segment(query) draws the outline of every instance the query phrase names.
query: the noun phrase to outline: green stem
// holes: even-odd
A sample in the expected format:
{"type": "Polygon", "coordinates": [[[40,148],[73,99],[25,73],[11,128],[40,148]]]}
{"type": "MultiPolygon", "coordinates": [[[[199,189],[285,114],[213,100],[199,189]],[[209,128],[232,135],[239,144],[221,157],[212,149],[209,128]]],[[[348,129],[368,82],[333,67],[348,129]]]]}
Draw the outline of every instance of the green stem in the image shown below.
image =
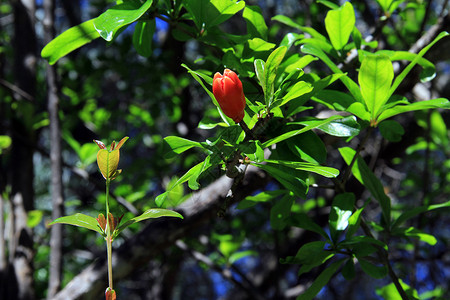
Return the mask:
{"type": "Polygon", "coordinates": [[[110,227],[109,208],[109,191],[110,181],[108,178],[106,181],[106,230],[107,238],[106,236],[107,251],[108,273],[108,277],[109,287],[112,291],[113,290],[113,286],[112,267],[112,239],[110,227]]]}

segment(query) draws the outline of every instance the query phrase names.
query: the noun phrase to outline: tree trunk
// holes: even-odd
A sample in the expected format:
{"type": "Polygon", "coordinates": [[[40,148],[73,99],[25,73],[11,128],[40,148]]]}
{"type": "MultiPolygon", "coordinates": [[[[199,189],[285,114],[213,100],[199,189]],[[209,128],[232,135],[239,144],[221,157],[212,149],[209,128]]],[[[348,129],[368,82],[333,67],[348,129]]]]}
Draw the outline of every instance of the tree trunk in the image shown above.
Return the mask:
{"type": "MultiPolygon", "coordinates": [[[[49,123],[50,135],[50,151],[52,198],[52,220],[62,216],[64,212],[64,202],[62,176],[61,137],[60,121],[58,116],[59,110],[59,104],[57,80],[55,67],[48,64],[46,72],[47,78],[47,93],[48,109],[50,124],[49,123]]],[[[58,292],[61,286],[62,274],[62,246],[63,226],[59,224],[51,226],[50,246],[49,281],[47,297],[49,300],[58,292]]],[[[48,43],[55,37],[54,22],[54,12],[55,0],[45,0],[44,3],[45,16],[44,21],[45,42],[48,43]]]]}

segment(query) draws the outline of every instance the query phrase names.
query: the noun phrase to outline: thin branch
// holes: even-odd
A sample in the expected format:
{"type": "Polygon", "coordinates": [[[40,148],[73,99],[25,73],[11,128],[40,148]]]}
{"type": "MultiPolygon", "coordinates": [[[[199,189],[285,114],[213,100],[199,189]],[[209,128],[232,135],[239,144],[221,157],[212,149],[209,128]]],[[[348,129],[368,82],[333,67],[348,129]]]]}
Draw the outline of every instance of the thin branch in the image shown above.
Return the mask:
{"type": "Polygon", "coordinates": [[[16,85],[13,84],[1,78],[0,79],[0,84],[1,84],[12,91],[18,94],[26,100],[31,101],[29,102],[34,102],[34,97],[16,85]]]}

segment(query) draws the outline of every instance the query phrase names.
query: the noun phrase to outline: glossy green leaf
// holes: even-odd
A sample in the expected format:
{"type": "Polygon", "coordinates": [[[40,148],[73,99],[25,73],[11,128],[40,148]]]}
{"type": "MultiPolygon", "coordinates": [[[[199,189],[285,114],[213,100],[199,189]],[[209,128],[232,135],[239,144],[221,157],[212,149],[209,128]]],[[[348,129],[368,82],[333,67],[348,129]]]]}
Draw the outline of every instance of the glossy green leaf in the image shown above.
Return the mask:
{"type": "Polygon", "coordinates": [[[135,49],[141,56],[148,57],[152,54],[152,43],[153,37],[156,27],[156,23],[155,19],[147,21],[138,21],[135,28],[133,35],[133,44],[135,49]]]}
{"type": "Polygon", "coordinates": [[[348,112],[354,115],[362,120],[369,121],[370,121],[371,117],[370,113],[368,112],[366,108],[363,104],[359,102],[356,102],[352,104],[345,110],[348,112]]]}
{"type": "Polygon", "coordinates": [[[97,232],[101,234],[102,234],[102,232],[100,228],[96,219],[90,216],[85,215],[80,213],[76,213],[76,214],[70,216],[66,216],[58,218],[50,223],[49,224],[49,225],[58,224],[67,224],[81,227],[89,229],[97,232]]]}
{"type": "Polygon", "coordinates": [[[384,55],[367,55],[362,61],[358,77],[359,83],[361,88],[361,92],[367,108],[371,115],[371,119],[374,121],[379,114],[382,106],[386,103],[390,96],[389,92],[394,76],[394,72],[392,63],[388,57],[384,55]]]}
{"type": "Polygon", "coordinates": [[[176,136],[169,136],[164,138],[164,141],[167,143],[171,150],[177,154],[180,154],[194,147],[202,147],[201,143],[193,141],[176,136]]]}
{"type": "Polygon", "coordinates": [[[245,7],[245,1],[223,0],[185,0],[184,5],[187,10],[193,17],[194,21],[196,25],[199,30],[203,29],[207,29],[214,26],[221,24],[241,10],[245,7]]]}
{"type": "Polygon", "coordinates": [[[369,202],[370,201],[366,201],[363,207],[362,207],[358,209],[352,214],[348,220],[349,225],[348,228],[346,235],[346,238],[349,239],[356,233],[360,226],[360,216],[362,212],[369,202]]]}
{"type": "Polygon", "coordinates": [[[135,223],[143,221],[149,219],[153,219],[163,217],[175,217],[183,219],[183,216],[179,213],[172,210],[157,208],[153,208],[146,211],[140,215],[131,219],[127,221],[121,225],[115,230],[113,238],[114,238],[122,231],[127,227],[135,223]]]}
{"type": "Polygon", "coordinates": [[[330,109],[334,110],[343,111],[347,109],[350,105],[356,102],[357,103],[353,96],[350,94],[335,90],[327,89],[323,89],[314,94],[314,95],[311,99],[326,106],[330,109]]]}
{"type": "Polygon", "coordinates": [[[405,132],[401,124],[396,121],[392,120],[388,120],[381,122],[378,126],[380,132],[385,139],[392,142],[399,142],[404,134],[405,132]]]}
{"type": "Polygon", "coordinates": [[[336,50],[340,50],[346,45],[353,30],[355,23],[355,13],[352,4],[346,1],[344,5],[337,9],[330,10],[327,14],[325,18],[325,25],[328,35],[333,46],[336,50]]]}
{"type": "MultiPolygon", "coordinates": [[[[385,194],[383,186],[381,182],[374,174],[370,169],[362,158],[358,157],[355,162],[352,168],[352,172],[356,179],[364,185],[371,193],[381,206],[382,212],[385,222],[389,228],[390,224],[391,214],[391,205],[389,197],[385,194]]],[[[348,166],[353,159],[356,153],[355,150],[348,147],[338,149],[348,166]]]]}
{"type": "Polygon", "coordinates": [[[392,95],[400,84],[411,70],[419,61],[433,45],[443,38],[449,35],[449,33],[447,32],[441,32],[433,41],[423,48],[413,60],[396,78],[390,89],[388,96],[388,98],[392,95]]]}
{"type": "Polygon", "coordinates": [[[313,90],[313,86],[309,83],[302,81],[298,81],[300,82],[295,83],[288,92],[285,96],[283,96],[280,103],[276,103],[276,106],[282,106],[289,102],[290,101],[303,95],[313,90]]]}
{"type": "MultiPolygon", "coordinates": [[[[401,214],[393,223],[392,228],[394,229],[398,227],[404,223],[406,221],[422,213],[438,209],[450,208],[450,201],[448,201],[443,203],[430,205],[422,206],[411,209],[401,214]]],[[[447,209],[443,211],[448,211],[448,209],[447,209]]]]}
{"type": "Polygon", "coordinates": [[[318,127],[325,124],[337,119],[342,118],[342,117],[337,115],[326,119],[310,121],[310,123],[301,129],[295,130],[290,131],[279,136],[269,140],[263,143],[263,148],[266,148],[272,145],[280,142],[290,138],[297,135],[318,127]]]}
{"type": "Polygon", "coordinates": [[[353,193],[343,193],[337,195],[333,200],[329,217],[330,233],[334,241],[337,241],[338,236],[340,231],[344,230],[348,227],[349,223],[349,219],[352,214],[354,209],[355,197],[353,193]]]}
{"type": "MultiPolygon", "coordinates": [[[[344,74],[338,66],[320,49],[313,45],[309,44],[306,44],[301,47],[301,51],[304,53],[313,55],[317,57],[321,60],[336,74],[344,74]]],[[[362,102],[363,100],[360,88],[351,78],[345,75],[339,78],[342,82],[345,85],[352,95],[357,101],[362,102]]]]}
{"type": "Polygon", "coordinates": [[[313,131],[308,131],[300,135],[295,136],[287,140],[280,146],[282,147],[286,143],[290,151],[301,159],[313,164],[323,164],[326,162],[327,154],[326,148],[323,142],[313,131]]]}
{"type": "Polygon", "coordinates": [[[255,73],[261,86],[263,90],[263,93],[266,94],[266,90],[265,71],[265,63],[263,60],[259,59],[255,59],[254,64],[255,73]]]}
{"type": "Polygon", "coordinates": [[[112,40],[119,29],[136,21],[152,6],[153,0],[146,0],[142,5],[140,1],[128,1],[114,6],[103,13],[98,17],[94,21],[94,26],[102,38],[108,41],[112,40]]]}
{"type": "Polygon", "coordinates": [[[273,102],[274,84],[277,73],[277,70],[283,59],[286,53],[287,49],[284,45],[274,50],[269,56],[264,66],[264,78],[265,82],[264,84],[266,88],[265,91],[265,98],[266,104],[269,108],[273,102]]]}
{"type": "Polygon", "coordinates": [[[270,222],[272,229],[277,230],[281,230],[285,228],[287,224],[287,220],[291,212],[291,208],[293,204],[294,200],[292,196],[290,195],[285,195],[285,196],[278,200],[276,200],[274,205],[271,209],[270,214],[270,222]]]}
{"type": "Polygon", "coordinates": [[[359,134],[360,130],[360,126],[355,117],[353,116],[349,116],[344,118],[335,120],[320,126],[316,128],[319,129],[330,135],[341,137],[346,137],[355,136],[359,134]]]}
{"type": "Polygon", "coordinates": [[[341,266],[343,264],[344,260],[340,260],[333,263],[329,266],[323,271],[320,274],[314,281],[308,289],[302,294],[297,297],[297,300],[312,300],[329,281],[338,270],[341,266]]]}
{"type": "Polygon", "coordinates": [[[263,16],[261,8],[258,6],[246,5],[243,14],[243,18],[245,19],[247,27],[247,32],[250,36],[254,37],[258,37],[266,41],[268,37],[268,29],[263,16]]]}
{"type": "Polygon", "coordinates": [[[318,0],[315,2],[320,3],[324,5],[330,9],[338,9],[339,7],[339,5],[331,1],[325,0],[318,0]]]}
{"type": "Polygon", "coordinates": [[[267,172],[277,180],[288,190],[293,192],[297,196],[303,198],[305,197],[308,189],[308,187],[305,181],[307,177],[301,172],[299,172],[292,168],[282,165],[274,163],[259,164],[253,163],[251,164],[262,169],[267,172]]]}
{"type": "Polygon", "coordinates": [[[42,50],[41,55],[44,58],[48,60],[50,64],[53,64],[61,58],[71,52],[79,48],[97,38],[100,37],[99,33],[95,30],[94,23],[95,19],[91,19],[80,24],[76,26],[70,28],[62,33],[45,46],[42,50]]]}
{"type": "Polygon", "coordinates": [[[379,123],[380,122],[386,119],[399,114],[412,111],[422,110],[436,108],[450,109],[450,103],[448,99],[442,98],[437,98],[437,99],[415,102],[410,104],[404,105],[400,104],[388,109],[384,110],[377,119],[379,123]]]}
{"type": "MultiPolygon", "coordinates": [[[[368,236],[354,236],[347,239],[346,239],[339,243],[339,246],[346,247],[350,247],[354,246],[359,247],[360,244],[368,244],[380,247],[388,251],[388,247],[385,243],[381,241],[368,236]]],[[[360,253],[356,253],[357,257],[360,253]]],[[[373,253],[372,249],[371,252],[369,253],[373,253]]],[[[364,255],[365,256],[368,254],[364,255]]]]}
{"type": "Polygon", "coordinates": [[[360,265],[362,270],[367,274],[376,279],[380,279],[385,277],[387,274],[387,267],[383,265],[376,265],[362,258],[363,259],[358,259],[358,261],[360,265]]]}
{"type": "MultiPolygon", "coordinates": [[[[426,82],[432,80],[436,75],[436,69],[433,63],[423,57],[419,57],[417,62],[423,69],[420,74],[420,78],[422,82],[426,82]]],[[[381,50],[380,49],[377,53],[385,55],[389,57],[391,61],[412,61],[419,55],[417,54],[406,51],[381,50]]]]}
{"type": "Polygon", "coordinates": [[[337,177],[339,174],[339,170],[330,167],[326,167],[310,163],[304,162],[294,162],[278,160],[265,160],[265,162],[273,164],[276,164],[299,170],[316,173],[325,177],[332,178],[337,177]]]}

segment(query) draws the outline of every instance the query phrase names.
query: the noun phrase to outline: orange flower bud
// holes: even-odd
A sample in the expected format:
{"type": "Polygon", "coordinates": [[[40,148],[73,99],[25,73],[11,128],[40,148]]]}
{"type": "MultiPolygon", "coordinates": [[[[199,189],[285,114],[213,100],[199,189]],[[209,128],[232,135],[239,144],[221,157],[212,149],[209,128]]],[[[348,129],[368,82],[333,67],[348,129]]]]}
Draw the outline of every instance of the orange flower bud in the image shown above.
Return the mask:
{"type": "Polygon", "coordinates": [[[244,110],[246,103],[244,94],[242,84],[236,73],[226,68],[222,76],[218,71],[214,76],[213,83],[213,93],[219,104],[224,114],[231,118],[237,123],[241,122],[244,117],[244,110]]]}

